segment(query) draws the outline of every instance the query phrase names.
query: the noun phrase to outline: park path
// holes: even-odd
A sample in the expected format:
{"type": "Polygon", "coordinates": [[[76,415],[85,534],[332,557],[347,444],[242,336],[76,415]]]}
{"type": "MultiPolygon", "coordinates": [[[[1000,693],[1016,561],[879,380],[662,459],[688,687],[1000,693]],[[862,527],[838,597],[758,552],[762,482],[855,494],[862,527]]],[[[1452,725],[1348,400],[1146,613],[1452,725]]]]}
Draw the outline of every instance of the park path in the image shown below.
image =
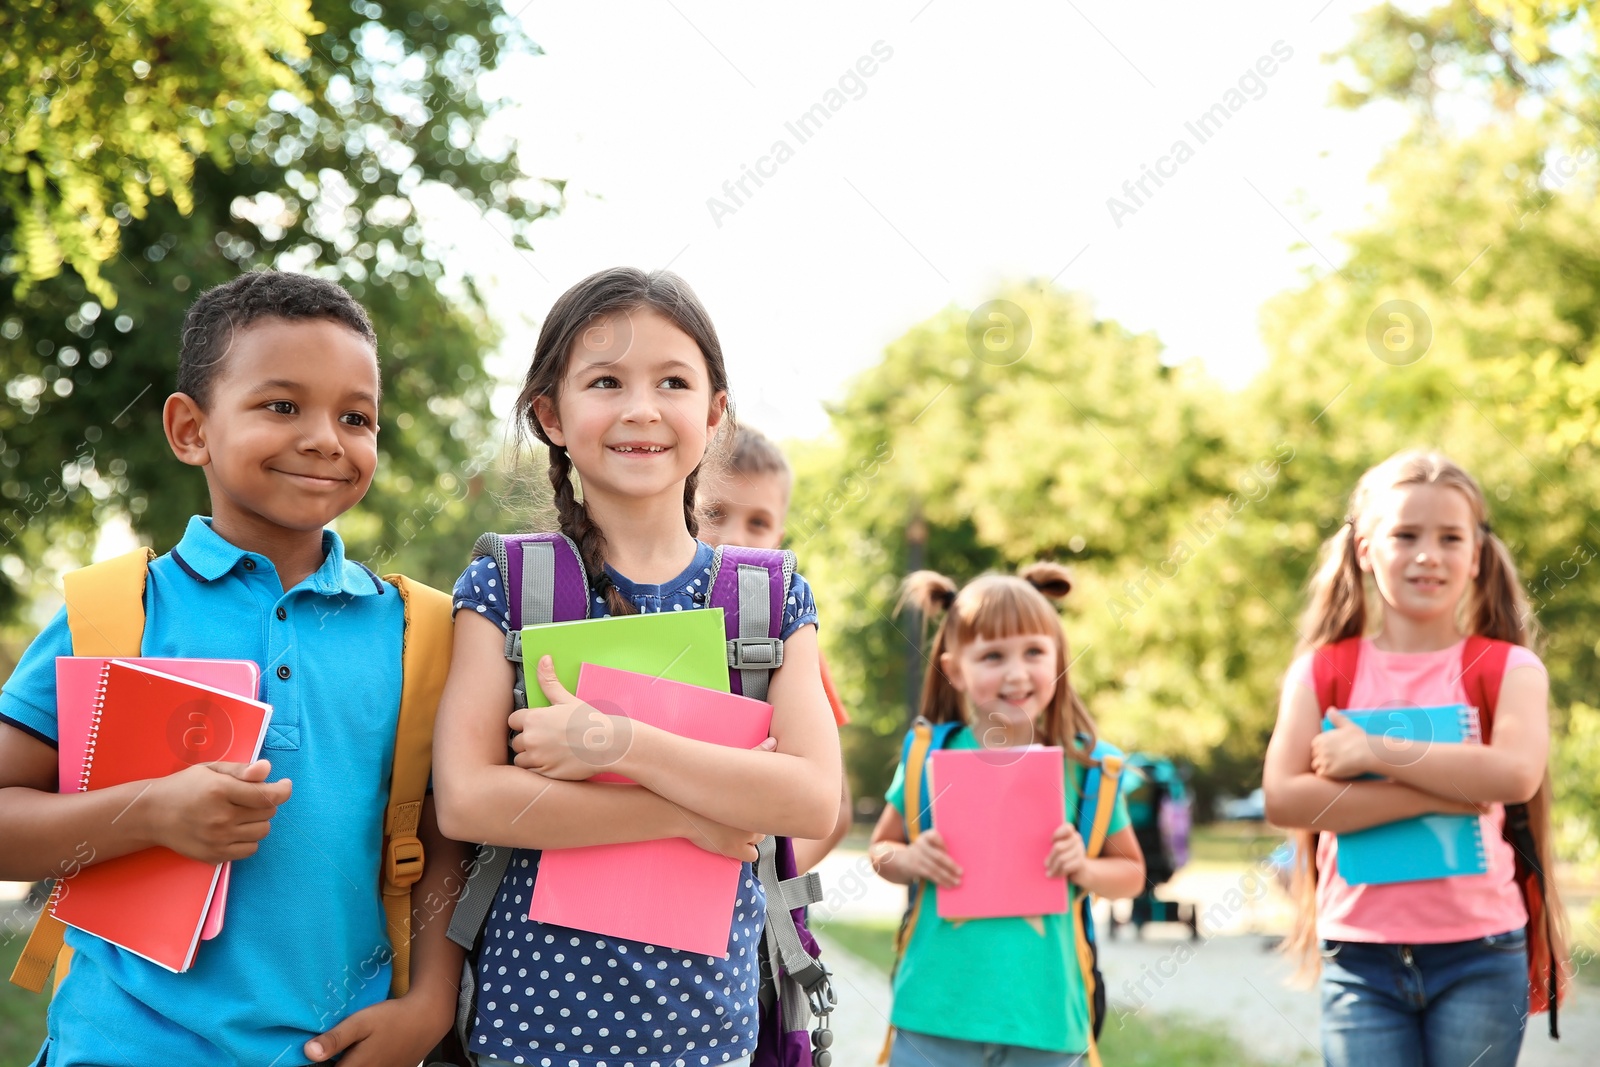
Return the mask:
{"type": "MultiPolygon", "coordinates": [[[[1319,1011],[1315,992],[1289,988],[1290,962],[1270,949],[1288,914],[1288,902],[1275,887],[1260,892],[1242,865],[1236,870],[1209,868],[1184,872],[1172,885],[1178,899],[1195,900],[1217,920],[1208,940],[1191,943],[1184,928],[1150,926],[1144,939],[1135,939],[1130,928],[1111,938],[1101,915],[1101,963],[1113,1012],[1106,1025],[1116,1026],[1119,1013],[1151,1012],[1225,1024],[1243,1047],[1264,1062],[1286,1066],[1319,1063],[1318,1029],[1319,1011]],[[1228,891],[1243,889],[1244,905],[1228,891]]],[[[882,1045],[891,997],[883,974],[829,941],[822,936],[840,1003],[834,1017],[835,1067],[872,1067],[882,1045]]],[[[1525,1039],[1519,1067],[1589,1067],[1600,1062],[1600,987],[1576,985],[1562,1013],[1562,1041],[1548,1040],[1545,1016],[1535,1017],[1525,1039]]],[[[904,905],[904,890],[872,876],[864,853],[844,851],[829,856],[820,867],[827,899],[815,909],[820,918],[878,921],[897,919],[904,905]]]]}

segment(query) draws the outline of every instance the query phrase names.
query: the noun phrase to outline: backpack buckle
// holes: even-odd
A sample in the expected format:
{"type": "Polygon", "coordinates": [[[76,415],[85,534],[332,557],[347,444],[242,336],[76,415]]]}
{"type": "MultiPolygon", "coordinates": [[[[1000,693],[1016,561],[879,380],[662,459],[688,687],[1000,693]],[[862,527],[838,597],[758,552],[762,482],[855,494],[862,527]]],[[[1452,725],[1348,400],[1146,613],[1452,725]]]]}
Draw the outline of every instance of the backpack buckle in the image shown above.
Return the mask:
{"type": "Polygon", "coordinates": [[[422,842],[414,836],[392,838],[389,844],[386,860],[385,878],[390,885],[408,889],[420,879],[424,870],[425,851],[422,842]]]}
{"type": "Polygon", "coordinates": [[[763,669],[774,670],[783,665],[783,642],[776,638],[738,638],[726,641],[728,666],[733,669],[763,669]]]}

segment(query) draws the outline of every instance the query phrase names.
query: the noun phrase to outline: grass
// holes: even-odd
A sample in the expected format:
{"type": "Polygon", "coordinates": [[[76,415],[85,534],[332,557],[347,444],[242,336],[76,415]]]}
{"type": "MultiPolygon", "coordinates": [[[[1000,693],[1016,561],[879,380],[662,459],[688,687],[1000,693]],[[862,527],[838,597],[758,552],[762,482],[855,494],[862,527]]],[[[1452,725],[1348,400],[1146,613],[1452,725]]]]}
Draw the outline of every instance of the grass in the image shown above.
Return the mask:
{"type": "Polygon", "coordinates": [[[6,982],[26,940],[25,932],[9,936],[0,946],[0,1064],[25,1064],[31,1062],[43,1041],[46,1028],[45,1018],[48,1006],[48,995],[34,994],[6,982]]]}
{"type": "MultiPolygon", "coordinates": [[[[1179,1015],[1113,1014],[1106,1021],[1099,1047],[1103,1061],[1110,1067],[1167,1067],[1178,1063],[1187,1067],[1265,1067],[1262,1062],[1241,1052],[1236,1039],[1222,1025],[1196,1020],[1179,1015]]],[[[892,922],[858,922],[832,921],[814,926],[831,941],[887,975],[893,960],[893,940],[897,924],[892,922]]]]}

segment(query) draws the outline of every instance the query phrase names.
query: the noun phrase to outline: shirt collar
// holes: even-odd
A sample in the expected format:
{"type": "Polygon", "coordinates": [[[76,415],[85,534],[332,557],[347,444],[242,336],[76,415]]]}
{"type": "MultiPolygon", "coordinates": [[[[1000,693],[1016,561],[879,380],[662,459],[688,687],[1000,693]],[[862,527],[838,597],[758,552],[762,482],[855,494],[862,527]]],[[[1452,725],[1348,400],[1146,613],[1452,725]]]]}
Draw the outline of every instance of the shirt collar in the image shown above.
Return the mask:
{"type": "MultiPolygon", "coordinates": [[[[264,556],[246,551],[234,545],[213,530],[210,518],[193,516],[172,555],[181,568],[192,578],[201,582],[215,581],[237,568],[273,570],[273,564],[264,556]],[[254,568],[245,566],[247,560],[254,564],[254,568]]],[[[346,594],[360,596],[384,593],[383,581],[363,565],[346,559],[341,539],[333,530],[322,531],[324,562],[303,584],[324,595],[346,594]]]]}

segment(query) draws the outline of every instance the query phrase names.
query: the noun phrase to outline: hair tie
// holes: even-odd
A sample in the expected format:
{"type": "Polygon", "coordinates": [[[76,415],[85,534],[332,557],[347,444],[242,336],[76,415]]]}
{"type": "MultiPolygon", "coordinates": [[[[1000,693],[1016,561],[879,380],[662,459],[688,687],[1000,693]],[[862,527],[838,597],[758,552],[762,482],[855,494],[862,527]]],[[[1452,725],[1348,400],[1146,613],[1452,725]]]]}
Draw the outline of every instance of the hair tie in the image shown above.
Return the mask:
{"type": "Polygon", "coordinates": [[[1482,521],[1479,525],[1481,531],[1485,537],[1493,536],[1493,532],[1491,524],[1487,521],[1482,521]]]}

